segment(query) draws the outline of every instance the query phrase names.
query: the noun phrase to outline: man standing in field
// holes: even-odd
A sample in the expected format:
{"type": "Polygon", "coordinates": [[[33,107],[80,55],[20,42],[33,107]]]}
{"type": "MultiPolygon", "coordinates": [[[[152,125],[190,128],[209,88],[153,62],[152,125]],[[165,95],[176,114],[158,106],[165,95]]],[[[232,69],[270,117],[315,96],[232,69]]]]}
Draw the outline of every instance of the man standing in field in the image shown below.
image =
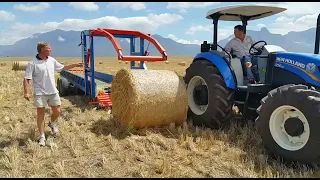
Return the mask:
{"type": "Polygon", "coordinates": [[[54,135],[57,135],[58,129],[56,125],[56,121],[60,114],[60,107],[61,103],[58,91],[55,84],[55,80],[54,73],[62,71],[63,69],[67,70],[76,67],[82,66],[82,64],[76,64],[65,66],[59,63],[55,58],[51,57],[51,48],[49,44],[45,42],[39,42],[37,45],[37,49],[38,53],[27,65],[23,83],[24,87],[24,98],[29,101],[30,97],[29,91],[31,82],[31,79],[33,83],[34,97],[34,104],[37,109],[37,126],[39,130],[40,136],[39,142],[40,146],[45,146],[45,142],[46,140],[44,132],[45,127],[44,120],[45,112],[45,108],[47,105],[51,106],[52,112],[51,116],[51,120],[48,124],[52,131],[54,135]]]}

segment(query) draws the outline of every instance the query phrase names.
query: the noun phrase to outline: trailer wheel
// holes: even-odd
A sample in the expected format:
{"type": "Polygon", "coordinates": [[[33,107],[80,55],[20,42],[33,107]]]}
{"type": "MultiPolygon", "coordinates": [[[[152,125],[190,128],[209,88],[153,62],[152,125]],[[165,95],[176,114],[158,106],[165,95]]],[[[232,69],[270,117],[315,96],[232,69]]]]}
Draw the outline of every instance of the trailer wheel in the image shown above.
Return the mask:
{"type": "Polygon", "coordinates": [[[65,78],[61,78],[59,81],[60,85],[58,86],[60,86],[60,90],[59,92],[61,97],[66,96],[68,96],[70,93],[70,88],[68,80],[65,78]]]}
{"type": "Polygon", "coordinates": [[[219,128],[227,124],[230,116],[232,113],[232,107],[234,103],[234,93],[232,89],[227,88],[222,76],[219,71],[211,62],[204,60],[200,60],[192,63],[186,71],[185,81],[187,85],[188,101],[189,108],[188,115],[188,119],[191,118],[194,125],[202,126],[203,125],[213,128],[219,128]]]}
{"type": "Polygon", "coordinates": [[[57,83],[56,81],[57,89],[60,93],[60,78],[57,78],[57,83]]]}
{"type": "Polygon", "coordinates": [[[319,119],[320,115],[320,93],[310,89],[306,86],[302,85],[285,85],[273,90],[268,93],[268,95],[261,100],[261,105],[257,110],[259,115],[256,121],[260,135],[268,152],[272,154],[280,157],[289,162],[299,162],[312,165],[320,163],[320,130],[319,132],[320,123],[319,119]]]}

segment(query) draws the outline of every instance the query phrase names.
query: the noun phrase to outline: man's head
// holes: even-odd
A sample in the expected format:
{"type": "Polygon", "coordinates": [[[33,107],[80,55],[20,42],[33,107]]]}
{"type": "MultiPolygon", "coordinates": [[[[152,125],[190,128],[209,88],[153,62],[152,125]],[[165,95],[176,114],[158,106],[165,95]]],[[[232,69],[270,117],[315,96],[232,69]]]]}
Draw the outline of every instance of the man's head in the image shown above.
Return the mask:
{"type": "Polygon", "coordinates": [[[39,55],[42,56],[46,56],[46,57],[51,55],[51,49],[50,45],[46,42],[39,42],[37,45],[37,50],[39,55]]]}
{"type": "Polygon", "coordinates": [[[238,25],[234,27],[234,33],[235,37],[240,39],[244,37],[244,29],[242,25],[238,25]]]}

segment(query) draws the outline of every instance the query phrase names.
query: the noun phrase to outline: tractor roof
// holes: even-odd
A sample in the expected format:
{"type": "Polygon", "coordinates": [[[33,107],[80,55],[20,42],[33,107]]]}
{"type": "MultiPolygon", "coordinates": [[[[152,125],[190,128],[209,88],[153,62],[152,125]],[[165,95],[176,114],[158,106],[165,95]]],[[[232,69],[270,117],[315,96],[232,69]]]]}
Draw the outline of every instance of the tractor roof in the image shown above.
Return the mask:
{"type": "Polygon", "coordinates": [[[230,21],[241,21],[241,20],[238,16],[250,17],[249,21],[250,20],[254,20],[266,17],[271,16],[284,11],[288,9],[274,6],[252,5],[237,5],[235,6],[228,6],[210,10],[207,14],[206,17],[208,19],[212,19],[211,15],[212,16],[217,15],[222,15],[219,19],[219,20],[230,21]]]}

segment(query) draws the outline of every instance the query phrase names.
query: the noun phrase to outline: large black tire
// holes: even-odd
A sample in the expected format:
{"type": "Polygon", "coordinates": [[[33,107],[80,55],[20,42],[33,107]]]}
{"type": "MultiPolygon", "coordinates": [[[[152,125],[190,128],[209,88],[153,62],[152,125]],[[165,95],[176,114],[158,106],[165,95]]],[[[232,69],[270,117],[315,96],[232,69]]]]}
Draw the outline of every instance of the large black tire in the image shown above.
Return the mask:
{"type": "MultiPolygon", "coordinates": [[[[308,87],[303,85],[284,85],[269,92],[268,95],[261,100],[261,105],[257,110],[259,115],[256,121],[260,135],[268,152],[273,156],[274,155],[279,157],[288,162],[299,162],[305,164],[315,165],[320,163],[320,133],[319,129],[320,125],[320,93],[314,90],[308,89],[308,87]],[[300,144],[291,144],[288,137],[309,137],[304,139],[300,139],[299,142],[306,142],[305,146],[297,147],[300,144]],[[298,118],[286,118],[280,119],[280,115],[276,118],[271,118],[276,116],[272,116],[273,112],[275,114],[281,111],[281,109],[292,115],[286,117],[300,117],[298,118]],[[284,119],[288,119],[279,127],[277,121],[284,121],[284,119]],[[298,109],[294,111],[286,111],[291,107],[298,109]],[[291,113],[293,112],[303,114],[299,116],[291,113]],[[284,134],[284,132],[288,133],[290,136],[284,134]],[[282,136],[275,134],[280,134],[283,133],[282,136]]],[[[292,142],[297,143],[296,139],[292,142]]]]}
{"type": "Polygon", "coordinates": [[[58,80],[59,86],[58,84],[60,91],[59,89],[59,93],[61,97],[66,96],[68,96],[70,93],[70,87],[69,83],[67,79],[62,77],[63,78],[60,78],[59,82],[58,80]]]}
{"type": "Polygon", "coordinates": [[[192,63],[186,70],[185,82],[187,85],[194,76],[199,76],[205,81],[207,85],[206,89],[208,94],[208,106],[204,113],[200,115],[195,114],[190,108],[190,104],[189,103],[188,119],[192,119],[193,124],[197,126],[201,126],[203,125],[212,128],[220,128],[225,126],[229,124],[229,118],[232,114],[232,108],[234,104],[234,91],[227,87],[221,74],[217,68],[211,62],[204,60],[199,60],[192,63]]]}

